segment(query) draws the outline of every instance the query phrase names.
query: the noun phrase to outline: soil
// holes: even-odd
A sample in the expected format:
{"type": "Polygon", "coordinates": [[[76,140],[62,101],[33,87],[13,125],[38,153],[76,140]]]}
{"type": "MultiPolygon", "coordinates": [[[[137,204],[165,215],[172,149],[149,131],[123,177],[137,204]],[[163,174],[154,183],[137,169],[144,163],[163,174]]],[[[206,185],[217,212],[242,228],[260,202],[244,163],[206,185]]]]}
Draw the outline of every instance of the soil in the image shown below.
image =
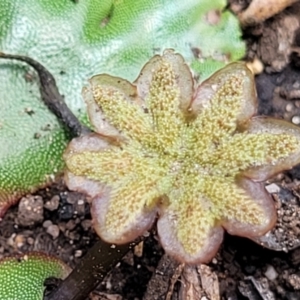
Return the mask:
{"type": "MultiPolygon", "coordinates": [[[[273,196],[277,210],[278,220],[276,227],[267,235],[256,242],[226,234],[221,248],[210,264],[185,269],[164,254],[157,240],[155,229],[138,245],[121,260],[92,294],[89,299],[147,299],[184,299],[189,288],[195,299],[220,299],[233,300],[238,299],[261,300],[281,299],[292,300],[300,299],[300,165],[291,170],[278,175],[266,183],[266,188],[273,196]],[[184,288],[180,290],[180,281],[184,288]]],[[[85,196],[68,190],[63,183],[63,181],[23,198],[17,206],[10,208],[0,223],[0,258],[13,254],[29,251],[42,251],[59,257],[73,268],[98,238],[92,228],[89,205],[85,196]]],[[[244,29],[244,38],[247,43],[248,51],[245,59],[249,61],[258,60],[263,67],[263,72],[257,75],[256,80],[259,102],[258,114],[279,117],[300,125],[300,31],[299,2],[263,22],[244,29]]],[[[236,12],[245,11],[251,1],[231,0],[229,6],[236,12]]]]}

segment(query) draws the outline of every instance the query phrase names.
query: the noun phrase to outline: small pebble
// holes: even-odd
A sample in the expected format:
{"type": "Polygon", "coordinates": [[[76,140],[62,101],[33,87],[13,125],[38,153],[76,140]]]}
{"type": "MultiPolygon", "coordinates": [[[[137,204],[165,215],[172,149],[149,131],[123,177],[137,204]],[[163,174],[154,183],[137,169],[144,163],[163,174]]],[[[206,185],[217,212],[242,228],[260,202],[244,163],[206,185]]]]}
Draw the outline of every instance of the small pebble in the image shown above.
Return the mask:
{"type": "Polygon", "coordinates": [[[268,279],[272,281],[276,279],[278,277],[278,273],[276,271],[273,266],[269,265],[268,264],[267,271],[266,269],[265,275],[268,279]]]}
{"type": "Polygon", "coordinates": [[[57,210],[59,206],[60,198],[58,195],[54,195],[56,196],[53,196],[50,200],[46,202],[44,206],[47,210],[52,211],[57,210]]]}
{"type": "Polygon", "coordinates": [[[272,194],[275,193],[279,193],[280,191],[280,187],[274,183],[273,183],[271,184],[270,184],[266,186],[265,187],[268,192],[272,194]]]}
{"type": "Polygon", "coordinates": [[[45,220],[43,223],[43,227],[46,228],[47,228],[53,224],[51,220],[45,220]]]}
{"type": "Polygon", "coordinates": [[[77,215],[82,216],[86,215],[85,214],[85,203],[83,199],[79,199],[74,205],[74,210],[76,211],[77,215]]]}
{"type": "Polygon", "coordinates": [[[76,240],[76,241],[80,240],[80,234],[79,234],[74,231],[70,231],[68,235],[67,235],[70,240],[76,240]]]}
{"type": "Polygon", "coordinates": [[[14,242],[16,235],[16,233],[14,233],[7,239],[7,243],[8,245],[13,247],[14,246],[14,242]]]}
{"type": "Polygon", "coordinates": [[[66,223],[65,222],[61,222],[58,224],[60,231],[65,232],[66,228],[66,223]]]}
{"type": "Polygon", "coordinates": [[[293,88],[298,89],[299,89],[300,85],[300,84],[297,80],[293,85],[293,88]]]}
{"type": "Polygon", "coordinates": [[[92,225],[92,221],[88,219],[84,220],[81,222],[81,225],[84,230],[84,231],[88,231],[91,227],[92,225]]]}
{"type": "Polygon", "coordinates": [[[212,261],[212,263],[216,265],[218,262],[216,258],[213,258],[212,261]]]}
{"type": "Polygon", "coordinates": [[[59,211],[59,218],[62,220],[68,220],[72,218],[74,211],[73,205],[69,204],[64,204],[60,210],[59,211]]]}
{"type": "Polygon", "coordinates": [[[80,199],[79,199],[77,203],[79,205],[84,205],[84,200],[80,199]]]}
{"type": "Polygon", "coordinates": [[[252,72],[252,73],[256,75],[262,73],[264,69],[264,66],[261,60],[256,57],[255,57],[253,61],[251,62],[247,62],[247,66],[252,72]]]}
{"type": "Polygon", "coordinates": [[[293,104],[292,103],[288,103],[286,106],[286,108],[285,108],[287,112],[291,112],[293,109],[293,104]]]}
{"type": "Polygon", "coordinates": [[[75,204],[77,201],[77,197],[75,197],[73,193],[70,193],[68,194],[66,199],[69,204],[75,204]]]}
{"type": "Polygon", "coordinates": [[[59,227],[56,225],[53,224],[51,225],[47,228],[46,232],[52,236],[54,240],[55,239],[59,236],[59,231],[60,233],[59,227]]]}
{"type": "Polygon", "coordinates": [[[135,256],[140,257],[142,257],[143,253],[143,250],[144,242],[142,241],[134,247],[134,252],[135,256]]]}
{"type": "Polygon", "coordinates": [[[25,244],[26,240],[24,236],[25,235],[19,234],[15,237],[15,244],[17,248],[21,248],[25,244]]]}
{"type": "Polygon", "coordinates": [[[75,220],[72,219],[68,221],[66,225],[66,229],[71,230],[73,230],[76,226],[75,220]]]}
{"type": "Polygon", "coordinates": [[[76,250],[74,256],[77,257],[77,258],[82,256],[82,250],[76,250]]]}
{"type": "Polygon", "coordinates": [[[300,123],[300,116],[294,116],[292,119],[292,123],[296,125],[299,125],[300,123]]]}
{"type": "Polygon", "coordinates": [[[20,200],[18,208],[18,223],[23,226],[30,226],[34,225],[43,221],[43,199],[39,196],[27,196],[29,197],[24,197],[20,200]]]}
{"type": "Polygon", "coordinates": [[[294,289],[299,290],[300,288],[300,278],[299,276],[295,274],[292,274],[288,276],[288,281],[289,283],[294,289]]]}
{"type": "Polygon", "coordinates": [[[30,245],[33,245],[35,241],[32,237],[28,237],[27,239],[27,243],[30,245]]]}
{"type": "Polygon", "coordinates": [[[150,236],[150,232],[149,231],[145,231],[143,234],[144,237],[149,237],[150,236]]]}

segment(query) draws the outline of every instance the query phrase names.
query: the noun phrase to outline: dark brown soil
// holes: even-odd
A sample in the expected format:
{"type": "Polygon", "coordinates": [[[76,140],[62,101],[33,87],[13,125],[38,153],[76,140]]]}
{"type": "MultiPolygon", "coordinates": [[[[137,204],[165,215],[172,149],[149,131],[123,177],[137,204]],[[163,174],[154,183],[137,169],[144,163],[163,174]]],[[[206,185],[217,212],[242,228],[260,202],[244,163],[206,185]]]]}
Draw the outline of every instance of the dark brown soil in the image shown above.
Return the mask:
{"type": "MultiPolygon", "coordinates": [[[[272,194],[278,211],[278,223],[269,235],[260,242],[264,247],[250,240],[226,235],[221,249],[209,265],[190,270],[203,285],[193,286],[200,291],[201,297],[192,299],[220,299],[233,300],[238,299],[261,300],[280,299],[293,300],[300,299],[300,166],[278,175],[265,185],[272,194]],[[205,284],[213,279],[214,284],[205,284]]],[[[19,205],[9,209],[0,225],[0,258],[8,255],[32,250],[45,252],[59,257],[73,268],[98,238],[91,227],[91,218],[87,201],[83,195],[69,191],[62,183],[58,184],[23,198],[19,205]]],[[[300,124],[300,41],[299,16],[300,6],[297,2],[294,6],[254,27],[245,29],[244,34],[248,47],[247,61],[258,58],[263,64],[264,70],[256,79],[259,102],[259,114],[269,115],[288,120],[298,125],[300,124]],[[282,43],[286,44],[283,52],[282,43]]],[[[89,299],[166,299],[185,299],[178,291],[180,282],[186,283],[188,289],[187,278],[195,278],[186,271],[180,281],[176,281],[183,269],[165,255],[157,240],[156,233],[152,232],[145,240],[126,255],[92,294],[89,299]]],[[[241,5],[241,9],[246,9],[249,1],[230,1],[232,5],[241,5]]]]}

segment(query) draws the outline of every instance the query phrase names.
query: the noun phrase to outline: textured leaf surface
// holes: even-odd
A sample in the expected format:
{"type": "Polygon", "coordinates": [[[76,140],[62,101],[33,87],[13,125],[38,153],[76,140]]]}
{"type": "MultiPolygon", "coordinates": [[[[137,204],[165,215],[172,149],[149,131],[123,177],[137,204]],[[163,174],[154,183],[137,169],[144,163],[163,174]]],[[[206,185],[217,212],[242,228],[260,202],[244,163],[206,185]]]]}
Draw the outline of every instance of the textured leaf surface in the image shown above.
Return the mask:
{"type": "MultiPolygon", "coordinates": [[[[56,78],[59,88],[67,103],[77,115],[83,117],[86,112],[81,97],[81,90],[87,79],[94,74],[107,72],[132,80],[136,77],[140,68],[156,52],[161,53],[163,49],[171,47],[182,54],[202,80],[229,60],[236,60],[243,56],[245,46],[240,40],[240,33],[237,21],[229,12],[221,13],[227,1],[195,0],[161,0],[119,1],[97,0],[72,1],[68,0],[13,0],[1,0],[0,7],[1,28],[0,33],[0,50],[7,53],[27,55],[39,61],[47,67],[56,78]]],[[[20,195],[46,183],[56,174],[63,169],[61,155],[68,137],[60,127],[57,121],[40,101],[38,89],[38,80],[32,69],[22,63],[3,60],[0,64],[0,191],[0,215],[20,195]]]]}
{"type": "Polygon", "coordinates": [[[262,183],[271,176],[300,163],[300,128],[286,121],[263,117],[253,117],[257,109],[257,103],[254,76],[243,62],[230,63],[197,87],[193,83],[191,72],[181,56],[167,49],[162,56],[156,55],[143,67],[137,81],[131,85],[128,81],[105,74],[93,76],[83,95],[88,107],[89,118],[97,131],[72,140],[64,154],[67,167],[65,178],[67,186],[73,190],[87,193],[92,199],[91,213],[95,230],[102,239],[109,243],[120,244],[132,241],[149,229],[157,218],[157,233],[165,252],[184,263],[192,264],[207,263],[217,252],[222,241],[224,229],[229,233],[250,238],[263,235],[276,224],[276,213],[274,202],[262,183]]]}
{"type": "Polygon", "coordinates": [[[9,299],[20,300],[43,300],[44,284],[45,278],[54,277],[64,279],[69,274],[70,270],[64,263],[57,259],[40,253],[30,253],[22,256],[10,257],[0,260],[0,299],[4,299],[9,300],[9,299]]]}

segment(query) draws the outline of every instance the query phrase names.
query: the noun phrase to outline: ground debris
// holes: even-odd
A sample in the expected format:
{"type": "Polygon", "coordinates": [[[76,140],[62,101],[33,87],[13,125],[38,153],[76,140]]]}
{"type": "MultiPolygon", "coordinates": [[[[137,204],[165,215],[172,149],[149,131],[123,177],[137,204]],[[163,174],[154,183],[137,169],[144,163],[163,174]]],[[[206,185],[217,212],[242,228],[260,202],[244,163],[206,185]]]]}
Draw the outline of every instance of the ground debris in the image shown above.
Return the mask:
{"type": "MultiPolygon", "coordinates": [[[[242,26],[247,27],[256,25],[263,22],[284,10],[299,0],[252,0],[249,6],[245,9],[241,11],[237,14],[242,26]]],[[[237,6],[235,6],[235,10],[237,10],[237,6]]],[[[242,2],[244,1],[239,1],[242,2]]]]}
{"type": "Polygon", "coordinates": [[[43,199],[39,196],[26,196],[28,197],[23,197],[20,201],[18,207],[18,214],[17,221],[19,225],[24,226],[30,226],[35,225],[42,222],[43,220],[43,199]]]}
{"type": "Polygon", "coordinates": [[[213,272],[209,266],[202,264],[194,267],[192,266],[185,266],[184,270],[183,270],[181,282],[180,295],[179,299],[182,300],[188,299],[193,300],[219,300],[220,296],[218,278],[215,272],[213,272]]]}

